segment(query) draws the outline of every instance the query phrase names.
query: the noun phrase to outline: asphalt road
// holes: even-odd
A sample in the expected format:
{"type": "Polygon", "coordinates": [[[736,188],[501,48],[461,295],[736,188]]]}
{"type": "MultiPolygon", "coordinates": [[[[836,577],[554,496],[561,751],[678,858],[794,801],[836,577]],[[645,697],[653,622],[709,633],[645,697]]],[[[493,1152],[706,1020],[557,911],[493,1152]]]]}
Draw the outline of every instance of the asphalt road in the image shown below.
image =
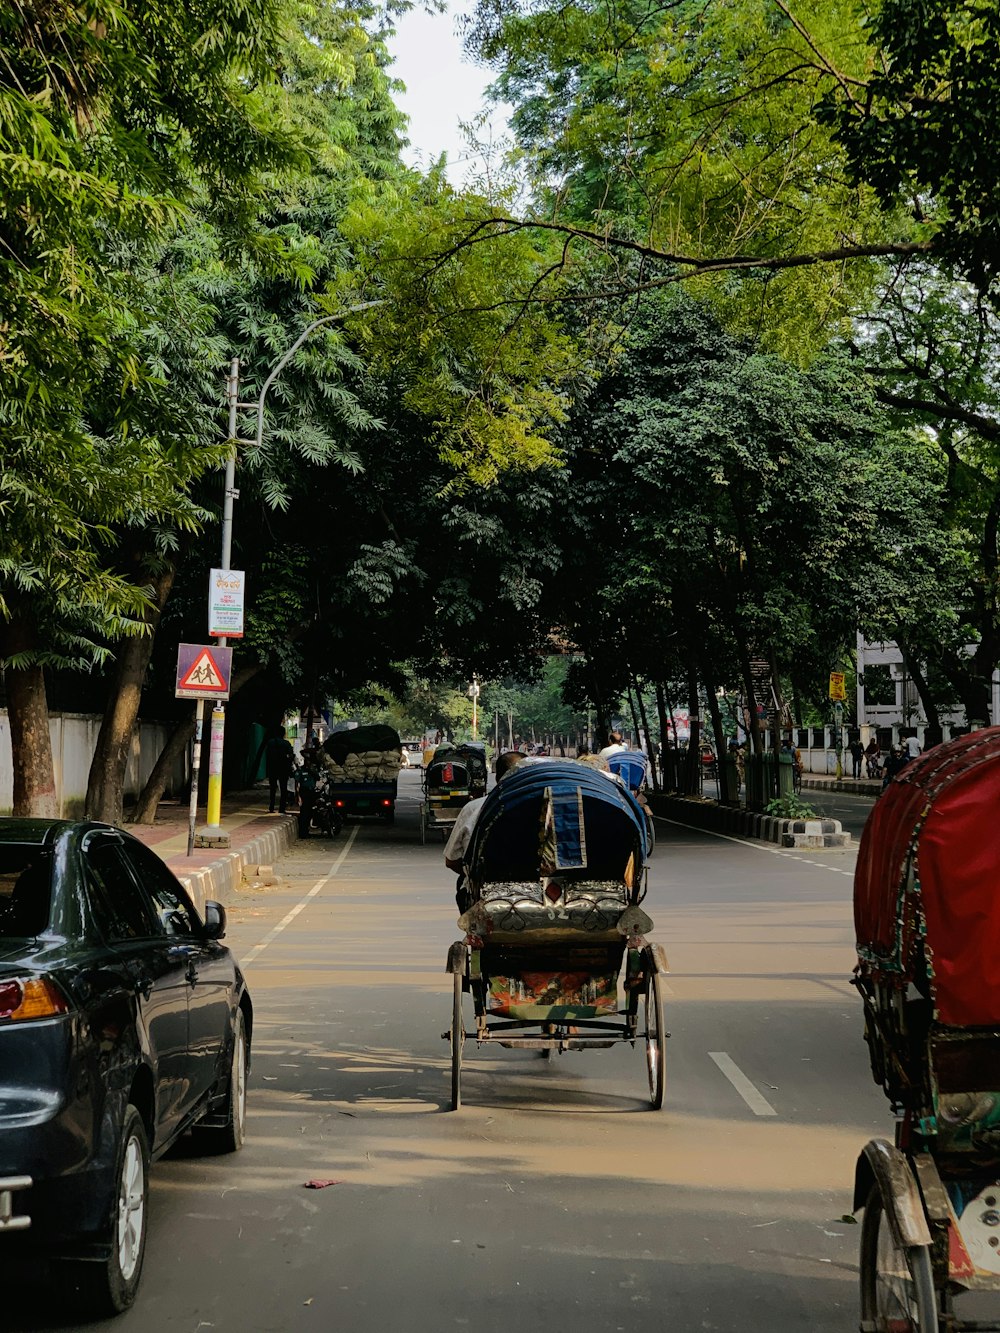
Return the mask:
{"type": "MultiPolygon", "coordinates": [[[[334,843],[313,839],[289,850],[276,888],[247,890],[230,914],[229,943],[245,962],[256,1009],[248,1144],[239,1156],[212,1160],[179,1151],[153,1168],[151,1230],[142,1289],[135,1309],[113,1323],[87,1326],[127,1333],[341,1330],[356,1333],[474,1328],[482,1333],[589,1332],[845,1333],[856,1328],[858,1226],[849,1221],[855,1158],[868,1136],[892,1133],[888,1108],[868,1072],[858,1000],[848,982],[853,964],[851,897],[854,850],[794,853],[660,822],[646,905],[669,957],[667,1093],[663,1112],[647,1109],[644,1053],[627,1047],[553,1057],[467,1046],[462,1111],[448,1113],[450,978],[443,972],[448,946],[457,935],[451,878],[443,868],[440,843],[421,847],[417,831],[418,772],[404,773],[396,827],[352,826],[334,843]],[[313,1177],[336,1182],[319,1191],[303,1187],[313,1177]]],[[[50,1288],[29,1284],[2,1299],[13,1330],[74,1328],[50,1288]]]]}

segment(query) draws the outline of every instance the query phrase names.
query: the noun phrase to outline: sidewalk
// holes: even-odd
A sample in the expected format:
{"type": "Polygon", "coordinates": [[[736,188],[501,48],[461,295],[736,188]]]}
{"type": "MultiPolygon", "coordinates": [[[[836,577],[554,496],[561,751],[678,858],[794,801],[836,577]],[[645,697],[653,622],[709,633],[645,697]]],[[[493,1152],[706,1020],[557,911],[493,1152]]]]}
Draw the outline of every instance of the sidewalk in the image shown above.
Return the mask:
{"type": "MultiPolygon", "coordinates": [[[[158,808],[155,825],[126,824],[127,830],[159,855],[186,887],[200,911],[208,898],[225,903],[232,902],[246,872],[252,872],[259,865],[270,866],[296,838],[296,815],[269,814],[266,788],[223,796],[221,826],[232,838],[229,849],[195,848],[190,858],[186,855],[189,817],[188,803],[162,802],[158,808]]],[[[196,830],[205,826],[204,807],[199,809],[196,830]]]]}

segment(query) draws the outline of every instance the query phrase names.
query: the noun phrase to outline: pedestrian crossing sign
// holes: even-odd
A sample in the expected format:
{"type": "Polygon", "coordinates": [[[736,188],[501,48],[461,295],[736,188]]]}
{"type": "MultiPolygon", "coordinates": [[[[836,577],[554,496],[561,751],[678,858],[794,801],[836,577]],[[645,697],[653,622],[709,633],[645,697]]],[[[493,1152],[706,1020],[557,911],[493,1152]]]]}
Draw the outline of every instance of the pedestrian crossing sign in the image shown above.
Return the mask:
{"type": "Polygon", "coordinates": [[[212,645],[179,644],[174,697],[200,699],[228,699],[230,690],[232,649],[212,645]]]}

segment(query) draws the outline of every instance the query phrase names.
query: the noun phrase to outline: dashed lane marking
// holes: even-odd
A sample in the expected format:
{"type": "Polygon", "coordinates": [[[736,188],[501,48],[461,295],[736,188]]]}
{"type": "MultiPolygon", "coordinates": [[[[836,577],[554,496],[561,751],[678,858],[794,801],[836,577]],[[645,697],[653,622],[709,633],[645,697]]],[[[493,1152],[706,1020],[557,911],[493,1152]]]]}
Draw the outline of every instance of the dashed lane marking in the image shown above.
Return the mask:
{"type": "Polygon", "coordinates": [[[255,960],[322,890],[337,873],[346,859],[361,825],[355,824],[336,861],[329,872],[313,886],[300,902],[288,912],[284,918],[255,946],[240,961],[242,966],[246,966],[255,960]]]}
{"type": "Polygon", "coordinates": [[[726,1052],[708,1052],[709,1056],[754,1113],[759,1116],[776,1116],[777,1112],[762,1095],[751,1081],[739,1068],[726,1052]]]}
{"type": "Polygon", "coordinates": [[[679,821],[654,814],[653,818],[665,823],[734,843],[770,854],[818,867],[853,878],[854,874],[853,869],[847,870],[824,863],[817,862],[784,849],[765,845],[756,840],[739,838],[684,823],[679,821]]]}

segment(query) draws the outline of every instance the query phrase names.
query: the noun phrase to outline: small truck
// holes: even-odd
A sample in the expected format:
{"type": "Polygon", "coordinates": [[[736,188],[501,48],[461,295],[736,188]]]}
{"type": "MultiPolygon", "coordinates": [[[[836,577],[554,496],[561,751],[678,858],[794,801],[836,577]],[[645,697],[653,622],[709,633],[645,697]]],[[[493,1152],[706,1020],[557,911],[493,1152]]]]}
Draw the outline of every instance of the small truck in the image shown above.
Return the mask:
{"type": "Polygon", "coordinates": [[[345,817],[364,817],[379,818],[390,824],[394,822],[395,806],[398,790],[398,773],[404,762],[400,738],[392,728],[379,725],[354,727],[333,733],[323,742],[320,761],[334,807],[345,817]]]}

